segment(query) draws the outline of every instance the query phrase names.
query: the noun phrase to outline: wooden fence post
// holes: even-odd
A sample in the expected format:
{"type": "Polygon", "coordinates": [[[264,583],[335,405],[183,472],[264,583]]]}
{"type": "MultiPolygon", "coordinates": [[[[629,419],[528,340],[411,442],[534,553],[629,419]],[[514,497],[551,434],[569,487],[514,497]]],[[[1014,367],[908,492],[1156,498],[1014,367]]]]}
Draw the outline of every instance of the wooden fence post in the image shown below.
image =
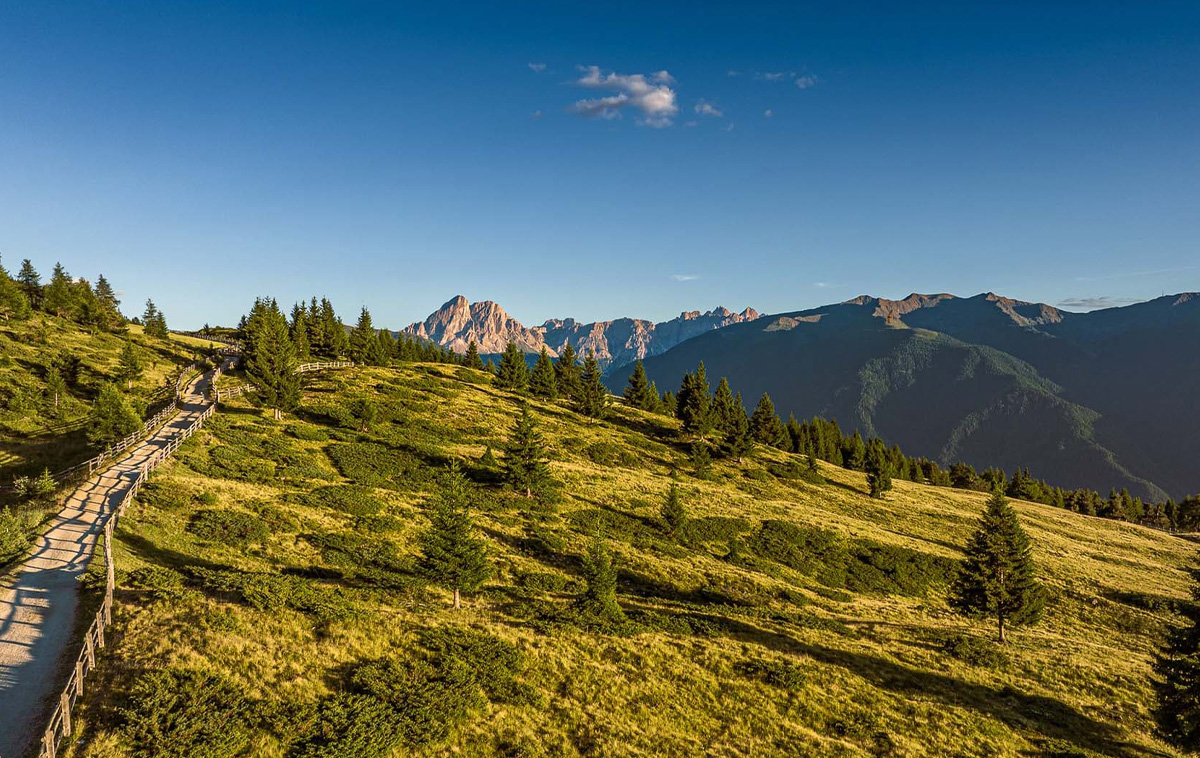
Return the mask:
{"type": "Polygon", "coordinates": [[[61,723],[62,731],[63,738],[69,737],[71,733],[70,710],[70,698],[68,692],[64,691],[60,696],[61,723]]]}

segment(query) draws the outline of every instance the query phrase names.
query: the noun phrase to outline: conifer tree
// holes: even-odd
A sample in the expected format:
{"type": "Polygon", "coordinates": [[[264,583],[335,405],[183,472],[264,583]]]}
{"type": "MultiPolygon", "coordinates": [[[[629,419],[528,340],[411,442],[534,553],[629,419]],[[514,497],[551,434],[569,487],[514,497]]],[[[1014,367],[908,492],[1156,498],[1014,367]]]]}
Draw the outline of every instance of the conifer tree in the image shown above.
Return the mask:
{"type": "Polygon", "coordinates": [[[349,339],[349,353],[352,360],[358,364],[376,366],[383,365],[384,361],[381,352],[377,334],[368,309],[364,306],[361,310],[359,319],[349,339]]]}
{"type": "Polygon", "coordinates": [[[678,418],[678,405],[676,395],[668,390],[661,395],[660,410],[666,415],[678,418]]]}
{"type": "Polygon", "coordinates": [[[711,429],[712,419],[709,389],[703,362],[700,362],[695,372],[685,374],[679,391],[675,398],[675,416],[680,419],[684,433],[702,437],[711,429]]]}
{"type": "Polygon", "coordinates": [[[510,341],[506,345],[505,351],[502,355],[497,371],[496,386],[520,393],[527,389],[529,377],[525,354],[515,343],[510,341]]]}
{"type": "Polygon", "coordinates": [[[708,443],[703,440],[697,440],[692,443],[690,450],[690,461],[692,465],[694,474],[697,478],[704,479],[710,478],[711,474],[711,465],[712,459],[708,443]]]}
{"type": "Polygon", "coordinates": [[[649,390],[650,400],[652,404],[647,410],[655,413],[659,413],[663,412],[662,399],[657,387],[655,381],[651,380],[649,390]]]}
{"type": "Polygon", "coordinates": [[[302,303],[294,303],[289,324],[289,331],[297,361],[301,363],[306,362],[311,358],[312,350],[309,333],[308,312],[302,303]]]}
{"type": "Polygon", "coordinates": [[[530,498],[542,491],[551,481],[543,440],[527,404],[523,403],[519,415],[509,436],[505,449],[504,468],[507,482],[513,489],[524,493],[525,497],[530,498]]]}
{"type": "Polygon", "coordinates": [[[461,609],[461,593],[474,591],[492,576],[492,568],[485,542],[479,537],[469,511],[468,483],[455,464],[445,476],[438,493],[431,504],[430,525],[419,537],[420,554],[419,565],[422,574],[432,582],[452,592],[453,609],[461,609]]]}
{"type": "Polygon", "coordinates": [[[152,300],[147,299],[145,311],[142,318],[143,322],[144,331],[147,336],[165,339],[169,339],[169,334],[164,314],[158,309],[152,300]]]}
{"type": "Polygon", "coordinates": [[[843,465],[846,469],[855,470],[862,470],[865,462],[866,447],[860,433],[856,430],[852,436],[843,440],[842,447],[843,465]]]}
{"type": "Polygon", "coordinates": [[[576,399],[580,390],[579,369],[577,362],[577,353],[569,341],[567,341],[555,362],[556,383],[560,395],[569,399],[576,399]]]}
{"type": "Polygon", "coordinates": [[[464,365],[469,368],[479,370],[484,370],[484,365],[478,350],[478,346],[474,340],[470,340],[464,359],[464,365]]]}
{"type": "Polygon", "coordinates": [[[391,364],[396,354],[397,348],[397,341],[393,336],[391,331],[385,328],[378,331],[378,357],[380,361],[380,365],[386,366],[391,364]]]}
{"type": "Polygon", "coordinates": [[[142,422],[127,400],[115,385],[105,384],[101,389],[91,411],[87,429],[87,437],[92,444],[103,447],[108,447],[133,433],[141,428],[142,422]]]}
{"type": "Polygon", "coordinates": [[[350,413],[359,423],[359,430],[364,433],[379,419],[380,413],[378,405],[368,398],[357,398],[349,404],[347,409],[350,413]]]}
{"type": "Polygon", "coordinates": [[[965,557],[953,582],[949,597],[951,606],[965,616],[995,618],[998,625],[998,639],[1003,644],[1007,624],[1022,625],[1034,623],[1040,619],[1045,603],[1045,594],[1036,577],[1030,540],[1020,525],[1016,511],[998,488],[989,499],[979,527],[968,543],[965,557]]]}
{"type": "Polygon", "coordinates": [[[1191,591],[1193,603],[1179,605],[1184,624],[1168,629],[1166,641],[1155,657],[1153,668],[1156,678],[1153,683],[1157,702],[1153,712],[1159,734],[1173,746],[1192,753],[1200,752],[1200,571],[1193,569],[1191,591]]]}
{"type": "Polygon", "coordinates": [[[712,399],[712,410],[716,427],[722,434],[728,434],[733,424],[739,423],[735,417],[739,414],[745,418],[745,408],[739,404],[735,404],[735,398],[726,377],[722,377],[712,399]]]}
{"type": "Polygon", "coordinates": [[[581,414],[593,419],[602,419],[607,415],[610,403],[609,394],[601,379],[601,373],[593,351],[589,350],[584,362],[579,381],[579,388],[576,400],[578,409],[581,414]]]}
{"type": "Polygon", "coordinates": [[[724,410],[724,436],[722,442],[722,450],[726,456],[740,462],[745,455],[751,451],[752,442],[749,419],[742,404],[740,393],[731,402],[731,408],[724,410]]]}
{"type": "Polygon", "coordinates": [[[95,297],[100,309],[106,330],[120,324],[124,322],[119,309],[120,303],[112,286],[103,275],[99,275],[94,291],[95,297]]]}
{"type": "Polygon", "coordinates": [[[751,436],[753,440],[762,444],[773,447],[779,447],[783,445],[786,432],[777,414],[769,394],[764,392],[750,418],[750,426],[751,436]]]}
{"type": "Polygon", "coordinates": [[[43,290],[39,274],[34,267],[29,259],[24,259],[17,277],[17,281],[32,308],[37,309],[42,308],[43,290]]]}
{"type": "Polygon", "coordinates": [[[31,316],[31,309],[27,298],[18,284],[10,278],[7,271],[0,264],[0,318],[6,319],[23,320],[31,316]]]}
{"type": "Polygon", "coordinates": [[[886,455],[882,441],[873,438],[867,448],[864,467],[866,472],[870,497],[875,498],[882,498],[884,493],[892,489],[892,465],[886,455]]]}
{"type": "Polygon", "coordinates": [[[57,367],[52,365],[47,371],[46,380],[46,393],[48,397],[52,399],[54,409],[56,413],[60,406],[60,401],[67,392],[67,385],[57,367]]]}
{"type": "Polygon", "coordinates": [[[554,400],[558,397],[557,383],[554,368],[545,346],[543,346],[535,363],[529,379],[529,388],[532,395],[549,400],[554,400]]]}
{"type": "Polygon", "coordinates": [[[652,390],[644,369],[643,363],[640,359],[635,362],[634,369],[630,376],[623,395],[627,405],[645,411],[652,411],[658,406],[658,397],[656,392],[652,390]]]}
{"type": "Polygon", "coordinates": [[[131,341],[126,341],[118,360],[118,376],[127,382],[127,390],[131,390],[133,382],[139,378],[144,372],[144,367],[138,354],[131,341]]]}
{"type": "Polygon", "coordinates": [[[660,511],[660,516],[668,534],[677,535],[681,533],[688,519],[687,511],[682,501],[677,484],[673,481],[669,487],[668,492],[660,511]]]}
{"type": "Polygon", "coordinates": [[[300,384],[294,350],[285,319],[274,300],[263,300],[256,304],[256,312],[249,321],[250,336],[245,357],[245,366],[248,377],[256,389],[260,402],[272,409],[275,420],[281,419],[283,412],[293,410],[300,402],[300,384]]]}
{"type": "Polygon", "coordinates": [[[617,576],[608,547],[602,537],[597,534],[593,539],[583,560],[583,574],[585,581],[585,589],[576,602],[577,609],[585,619],[602,624],[619,624],[626,620],[624,613],[616,598],[617,576]]]}
{"type": "Polygon", "coordinates": [[[70,315],[73,310],[74,302],[74,292],[71,278],[61,263],[56,263],[52,275],[51,281],[46,287],[43,294],[43,306],[46,311],[56,316],[63,317],[70,315]]]}

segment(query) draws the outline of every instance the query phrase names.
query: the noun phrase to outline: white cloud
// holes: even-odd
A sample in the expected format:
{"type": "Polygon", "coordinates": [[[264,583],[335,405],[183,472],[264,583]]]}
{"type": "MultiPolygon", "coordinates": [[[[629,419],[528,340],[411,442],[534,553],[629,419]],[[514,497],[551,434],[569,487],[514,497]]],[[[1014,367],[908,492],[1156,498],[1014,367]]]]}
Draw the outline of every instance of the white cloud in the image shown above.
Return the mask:
{"type": "Polygon", "coordinates": [[[734,123],[730,122],[724,127],[724,131],[727,132],[731,132],[733,131],[735,127],[734,123]]]}
{"type": "Polygon", "coordinates": [[[816,75],[805,75],[795,78],[795,84],[799,89],[803,90],[811,88],[817,85],[820,80],[816,75]]]}
{"type": "Polygon", "coordinates": [[[727,71],[727,77],[736,77],[741,75],[741,72],[736,70],[731,69],[727,71]]]}
{"type": "Polygon", "coordinates": [[[1058,303],[1059,307],[1093,310],[1117,307],[1142,302],[1139,298],[1102,296],[1085,297],[1069,298],[1058,303]]]}
{"type": "Polygon", "coordinates": [[[547,66],[545,63],[535,63],[531,62],[527,64],[529,69],[536,73],[540,73],[546,70],[547,66]]]}
{"type": "Polygon", "coordinates": [[[826,282],[821,282],[814,282],[813,286],[819,289],[824,289],[836,287],[842,286],[834,283],[826,282]]]}
{"type": "Polygon", "coordinates": [[[693,274],[673,274],[669,277],[674,281],[679,282],[693,281],[699,279],[699,275],[693,274]]]}
{"type": "Polygon", "coordinates": [[[652,84],[643,74],[623,75],[612,72],[603,74],[597,65],[580,68],[584,73],[575,83],[586,88],[615,90],[617,94],[596,98],[579,100],[571,107],[571,111],[586,118],[610,119],[619,118],[621,109],[629,106],[642,113],[642,118],[638,119],[637,124],[657,128],[670,126],[679,111],[675,92],[669,85],[674,82],[668,72],[660,71],[651,75],[652,84]]]}
{"type": "Polygon", "coordinates": [[[540,110],[536,110],[531,114],[531,118],[537,120],[543,118],[543,112],[540,110]]]}
{"type": "Polygon", "coordinates": [[[768,119],[773,117],[774,114],[772,109],[767,109],[762,113],[763,117],[768,119]]]}
{"type": "Polygon", "coordinates": [[[723,111],[705,100],[701,99],[694,105],[694,112],[699,115],[718,117],[723,117],[723,111]]]}
{"type": "Polygon", "coordinates": [[[754,77],[757,80],[774,82],[781,81],[796,74],[793,72],[755,72],[754,77]]]}

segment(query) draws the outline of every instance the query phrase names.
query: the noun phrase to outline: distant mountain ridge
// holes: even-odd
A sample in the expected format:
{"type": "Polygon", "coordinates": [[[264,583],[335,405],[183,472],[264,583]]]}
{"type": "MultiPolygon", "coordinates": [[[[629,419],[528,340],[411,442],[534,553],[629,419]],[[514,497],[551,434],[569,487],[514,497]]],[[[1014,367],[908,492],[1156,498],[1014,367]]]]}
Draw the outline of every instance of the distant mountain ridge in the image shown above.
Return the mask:
{"type": "MultiPolygon", "coordinates": [[[[821,415],[903,446],[907,452],[948,463],[963,459],[977,466],[1030,467],[1034,474],[1066,487],[1127,487],[1135,494],[1157,498],[1200,490],[1195,451],[1200,450],[1200,294],[1182,293],[1128,306],[1078,313],[989,293],[971,297],[913,294],[900,300],[864,296],[810,310],[771,315],[689,339],[646,361],[646,371],[661,389],[675,388],[683,374],[704,360],[711,381],[725,375],[752,405],[763,391],[770,393],[780,414],[821,415]]],[[[621,367],[606,378],[611,389],[621,391],[630,369],[621,367]]]]}
{"type": "Polygon", "coordinates": [[[720,306],[708,312],[688,311],[673,319],[657,323],[644,319],[622,318],[606,321],[584,323],[571,319],[551,319],[538,326],[527,327],[507,314],[500,305],[492,301],[469,302],[465,296],[458,295],[445,303],[425,320],[406,327],[403,333],[447,347],[459,353],[464,353],[473,340],[481,354],[500,354],[511,340],[527,353],[538,353],[544,346],[553,358],[570,342],[580,356],[593,349],[602,368],[615,368],[665,351],[685,340],[731,324],[748,322],[758,318],[760,313],[749,307],[738,314],[720,306]]]}

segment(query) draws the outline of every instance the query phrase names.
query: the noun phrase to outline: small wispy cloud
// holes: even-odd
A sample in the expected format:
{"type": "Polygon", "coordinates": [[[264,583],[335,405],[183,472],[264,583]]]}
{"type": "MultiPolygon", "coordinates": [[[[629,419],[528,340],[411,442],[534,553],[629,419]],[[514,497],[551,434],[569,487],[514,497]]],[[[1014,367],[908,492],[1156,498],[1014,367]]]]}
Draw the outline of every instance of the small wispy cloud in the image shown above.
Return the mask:
{"type": "Polygon", "coordinates": [[[814,287],[820,289],[826,289],[838,287],[843,286],[836,283],[821,281],[812,283],[814,287]]]}
{"type": "Polygon", "coordinates": [[[761,81],[778,82],[794,76],[795,76],[795,72],[754,72],[754,79],[761,81]]]}
{"type": "Polygon", "coordinates": [[[672,274],[669,278],[674,281],[679,282],[684,282],[698,280],[700,277],[696,274],[672,274]]]}
{"type": "Polygon", "coordinates": [[[774,114],[772,109],[766,109],[763,113],[763,118],[769,119],[773,117],[774,114]]]}
{"type": "Polygon", "coordinates": [[[701,98],[694,106],[694,112],[699,115],[717,117],[723,117],[723,111],[717,107],[701,98]]]}
{"type": "Polygon", "coordinates": [[[531,119],[538,120],[543,117],[543,112],[540,110],[535,110],[531,115],[531,119]]]}
{"type": "Polygon", "coordinates": [[[641,112],[642,117],[636,122],[640,125],[658,128],[670,126],[679,111],[675,92],[670,85],[676,81],[666,70],[655,72],[648,77],[642,74],[624,75],[613,72],[603,73],[598,66],[579,67],[583,74],[574,84],[587,88],[613,90],[616,94],[596,98],[579,100],[568,109],[585,118],[608,120],[620,117],[622,109],[629,107],[641,112]]]}
{"type": "Polygon", "coordinates": [[[796,77],[794,81],[796,86],[801,90],[805,90],[816,86],[820,80],[816,75],[801,75],[803,76],[796,77]]]}
{"type": "Polygon", "coordinates": [[[734,123],[730,122],[724,127],[723,131],[730,132],[734,131],[735,127],[734,123]]]}
{"type": "Polygon", "coordinates": [[[1104,296],[1096,296],[1092,297],[1084,297],[1070,298],[1059,302],[1058,306],[1066,308],[1076,308],[1086,310],[1093,310],[1116,307],[1141,302],[1143,301],[1137,298],[1104,296]]]}
{"type": "Polygon", "coordinates": [[[741,75],[741,72],[736,70],[731,69],[727,71],[727,77],[737,77],[741,75]]]}
{"type": "Polygon", "coordinates": [[[530,70],[536,73],[540,73],[545,71],[548,66],[544,63],[539,63],[531,62],[527,64],[530,70]]]}

